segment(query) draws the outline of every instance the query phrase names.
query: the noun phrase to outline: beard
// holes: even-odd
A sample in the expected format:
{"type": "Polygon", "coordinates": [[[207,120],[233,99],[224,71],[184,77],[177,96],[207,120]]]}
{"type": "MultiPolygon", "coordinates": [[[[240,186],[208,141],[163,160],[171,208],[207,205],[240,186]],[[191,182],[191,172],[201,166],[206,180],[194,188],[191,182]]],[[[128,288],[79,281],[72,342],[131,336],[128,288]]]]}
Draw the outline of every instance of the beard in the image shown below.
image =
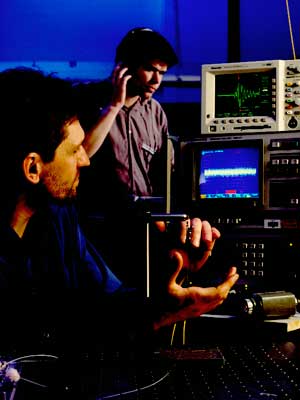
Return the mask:
{"type": "Polygon", "coordinates": [[[46,186],[41,182],[37,183],[39,184],[34,185],[30,185],[27,192],[27,200],[28,206],[34,210],[37,210],[45,206],[50,203],[54,203],[64,205],[68,204],[73,203],[77,196],[77,193],[76,189],[72,187],[67,195],[63,197],[59,197],[53,196],[53,194],[48,191],[46,186]]]}

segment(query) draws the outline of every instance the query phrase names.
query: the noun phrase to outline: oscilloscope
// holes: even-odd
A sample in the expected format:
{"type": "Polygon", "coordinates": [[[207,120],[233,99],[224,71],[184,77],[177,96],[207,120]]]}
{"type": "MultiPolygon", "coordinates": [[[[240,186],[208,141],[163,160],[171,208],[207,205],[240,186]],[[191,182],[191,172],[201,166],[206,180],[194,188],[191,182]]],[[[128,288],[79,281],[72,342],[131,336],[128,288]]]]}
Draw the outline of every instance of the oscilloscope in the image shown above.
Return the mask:
{"type": "Polygon", "coordinates": [[[300,60],[271,60],[261,61],[202,65],[201,114],[201,134],[239,133],[293,131],[300,130],[300,60]]]}

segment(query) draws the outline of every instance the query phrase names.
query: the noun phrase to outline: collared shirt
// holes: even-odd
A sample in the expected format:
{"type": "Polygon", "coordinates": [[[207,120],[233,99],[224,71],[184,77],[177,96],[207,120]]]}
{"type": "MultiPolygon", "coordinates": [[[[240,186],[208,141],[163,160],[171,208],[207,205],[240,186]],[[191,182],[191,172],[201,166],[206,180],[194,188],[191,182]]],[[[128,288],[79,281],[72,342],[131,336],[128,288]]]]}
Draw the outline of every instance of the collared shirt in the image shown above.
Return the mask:
{"type": "MultiPolygon", "coordinates": [[[[117,204],[124,205],[130,196],[165,196],[166,192],[167,166],[168,161],[167,152],[168,142],[171,148],[172,159],[170,163],[174,164],[174,152],[172,143],[168,139],[168,126],[166,114],[157,100],[153,98],[144,101],[138,100],[131,108],[123,107],[118,114],[106,139],[98,151],[92,158],[91,166],[87,172],[89,182],[93,181],[93,185],[99,183],[102,189],[99,201],[108,204],[117,204]]],[[[79,101],[79,115],[82,126],[88,132],[95,123],[101,112],[110,101],[112,89],[111,83],[106,80],[101,82],[78,85],[76,88],[79,101]]]]}
{"type": "Polygon", "coordinates": [[[167,158],[167,141],[168,133],[166,116],[159,103],[154,99],[150,99],[144,102],[138,100],[129,110],[124,106],[119,112],[109,134],[109,138],[115,159],[115,167],[116,173],[122,183],[127,189],[129,194],[133,194],[139,196],[148,196],[156,194],[161,189],[156,181],[164,181],[163,174],[166,174],[167,158]]]}

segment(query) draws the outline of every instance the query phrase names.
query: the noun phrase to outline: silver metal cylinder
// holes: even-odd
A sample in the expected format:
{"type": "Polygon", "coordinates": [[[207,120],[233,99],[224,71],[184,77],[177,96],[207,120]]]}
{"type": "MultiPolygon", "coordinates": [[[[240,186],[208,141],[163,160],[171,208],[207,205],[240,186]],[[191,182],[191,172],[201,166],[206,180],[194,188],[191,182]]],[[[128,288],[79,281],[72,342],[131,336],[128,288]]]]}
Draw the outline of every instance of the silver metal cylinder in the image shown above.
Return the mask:
{"type": "Polygon", "coordinates": [[[252,294],[250,298],[245,298],[243,304],[243,313],[250,315],[256,315],[261,316],[267,319],[278,318],[288,318],[296,313],[297,305],[297,300],[294,294],[290,292],[280,291],[276,291],[274,292],[256,293],[252,294]]]}

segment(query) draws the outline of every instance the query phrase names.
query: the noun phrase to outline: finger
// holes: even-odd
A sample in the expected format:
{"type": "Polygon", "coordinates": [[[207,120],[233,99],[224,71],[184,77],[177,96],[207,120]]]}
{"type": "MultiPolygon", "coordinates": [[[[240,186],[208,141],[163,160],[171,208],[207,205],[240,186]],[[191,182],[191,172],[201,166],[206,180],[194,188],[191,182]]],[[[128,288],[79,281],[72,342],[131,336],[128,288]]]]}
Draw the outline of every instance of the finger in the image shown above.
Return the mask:
{"type": "Polygon", "coordinates": [[[122,65],[121,64],[117,64],[113,70],[112,73],[112,82],[115,83],[117,77],[121,68],[122,68],[122,65]]]}
{"type": "Polygon", "coordinates": [[[207,250],[211,252],[214,246],[216,239],[218,239],[221,235],[217,228],[211,227],[210,223],[207,221],[202,221],[202,233],[201,238],[202,244],[204,244],[207,250]]]}
{"type": "MultiPolygon", "coordinates": [[[[194,236],[192,235],[193,239],[195,239],[191,241],[191,243],[194,247],[198,246],[199,248],[202,243],[202,248],[204,248],[203,257],[201,258],[201,262],[202,262],[201,266],[205,263],[209,256],[210,256],[215,244],[216,241],[221,235],[217,228],[211,227],[211,225],[206,221],[202,221],[202,224],[196,229],[195,230],[194,236]],[[201,231],[197,230],[201,228],[201,231]]],[[[198,264],[198,269],[200,266],[198,262],[198,264]]]]}
{"type": "MultiPolygon", "coordinates": [[[[188,239],[189,239],[190,244],[195,247],[200,247],[203,225],[202,221],[198,218],[193,218],[191,222],[190,234],[188,239]]],[[[207,229],[207,228],[208,227],[204,228],[207,229]]]]}
{"type": "Polygon", "coordinates": [[[239,277],[240,276],[236,273],[232,274],[229,274],[225,280],[225,281],[218,285],[217,289],[221,295],[225,298],[228,294],[233,285],[236,283],[239,277]]]}
{"type": "Polygon", "coordinates": [[[132,75],[125,74],[127,75],[123,76],[123,78],[122,78],[124,86],[126,86],[127,82],[128,82],[128,80],[132,78],[132,75]]]}
{"type": "Polygon", "coordinates": [[[190,265],[190,270],[195,271],[199,270],[207,261],[210,256],[215,243],[216,239],[220,237],[220,232],[216,228],[212,228],[208,221],[202,221],[198,218],[194,218],[191,222],[192,227],[191,232],[189,244],[191,245],[189,252],[192,262],[190,265]]]}
{"type": "Polygon", "coordinates": [[[168,285],[169,287],[170,288],[176,286],[174,285],[178,286],[177,280],[182,269],[183,269],[184,261],[182,254],[177,250],[172,250],[170,253],[170,262],[172,266],[172,270],[168,285]]]}
{"type": "MultiPolygon", "coordinates": [[[[118,74],[119,78],[125,77],[124,76],[128,70],[128,67],[125,67],[121,69],[118,74]]],[[[126,75],[130,77],[132,76],[130,75],[126,75]]]]}
{"type": "Polygon", "coordinates": [[[207,242],[212,242],[212,230],[211,226],[209,222],[204,220],[203,222],[202,220],[202,228],[201,237],[202,241],[207,242]]]}
{"type": "Polygon", "coordinates": [[[211,229],[212,235],[212,239],[211,241],[207,241],[205,242],[207,249],[208,252],[209,250],[209,255],[211,255],[211,253],[214,247],[216,240],[220,238],[221,234],[217,228],[212,227],[211,229]]]}
{"type": "Polygon", "coordinates": [[[179,238],[181,243],[184,244],[189,240],[190,236],[190,227],[191,223],[190,219],[188,219],[184,221],[180,221],[180,233],[179,238]]]}
{"type": "Polygon", "coordinates": [[[118,64],[113,71],[112,76],[112,82],[115,86],[117,84],[124,78],[127,83],[127,80],[131,78],[131,74],[127,75],[126,74],[128,70],[128,67],[124,67],[122,64],[118,64]]]}
{"type": "Polygon", "coordinates": [[[166,225],[165,221],[155,221],[154,224],[159,231],[161,232],[165,232],[167,228],[166,225]]]}
{"type": "Polygon", "coordinates": [[[194,218],[191,222],[190,243],[195,247],[200,247],[201,243],[205,245],[208,250],[212,250],[215,242],[221,235],[217,228],[212,227],[208,221],[202,221],[198,218],[194,218]]]}
{"type": "Polygon", "coordinates": [[[227,277],[229,277],[234,276],[237,272],[237,268],[235,267],[231,267],[227,275],[227,277]]]}
{"type": "Polygon", "coordinates": [[[215,239],[219,239],[221,235],[220,231],[216,228],[214,227],[210,228],[212,229],[212,238],[215,239]]]}
{"type": "Polygon", "coordinates": [[[206,250],[200,253],[202,254],[201,258],[192,263],[191,264],[190,270],[193,272],[195,272],[201,269],[211,255],[211,250],[206,250]]]}

